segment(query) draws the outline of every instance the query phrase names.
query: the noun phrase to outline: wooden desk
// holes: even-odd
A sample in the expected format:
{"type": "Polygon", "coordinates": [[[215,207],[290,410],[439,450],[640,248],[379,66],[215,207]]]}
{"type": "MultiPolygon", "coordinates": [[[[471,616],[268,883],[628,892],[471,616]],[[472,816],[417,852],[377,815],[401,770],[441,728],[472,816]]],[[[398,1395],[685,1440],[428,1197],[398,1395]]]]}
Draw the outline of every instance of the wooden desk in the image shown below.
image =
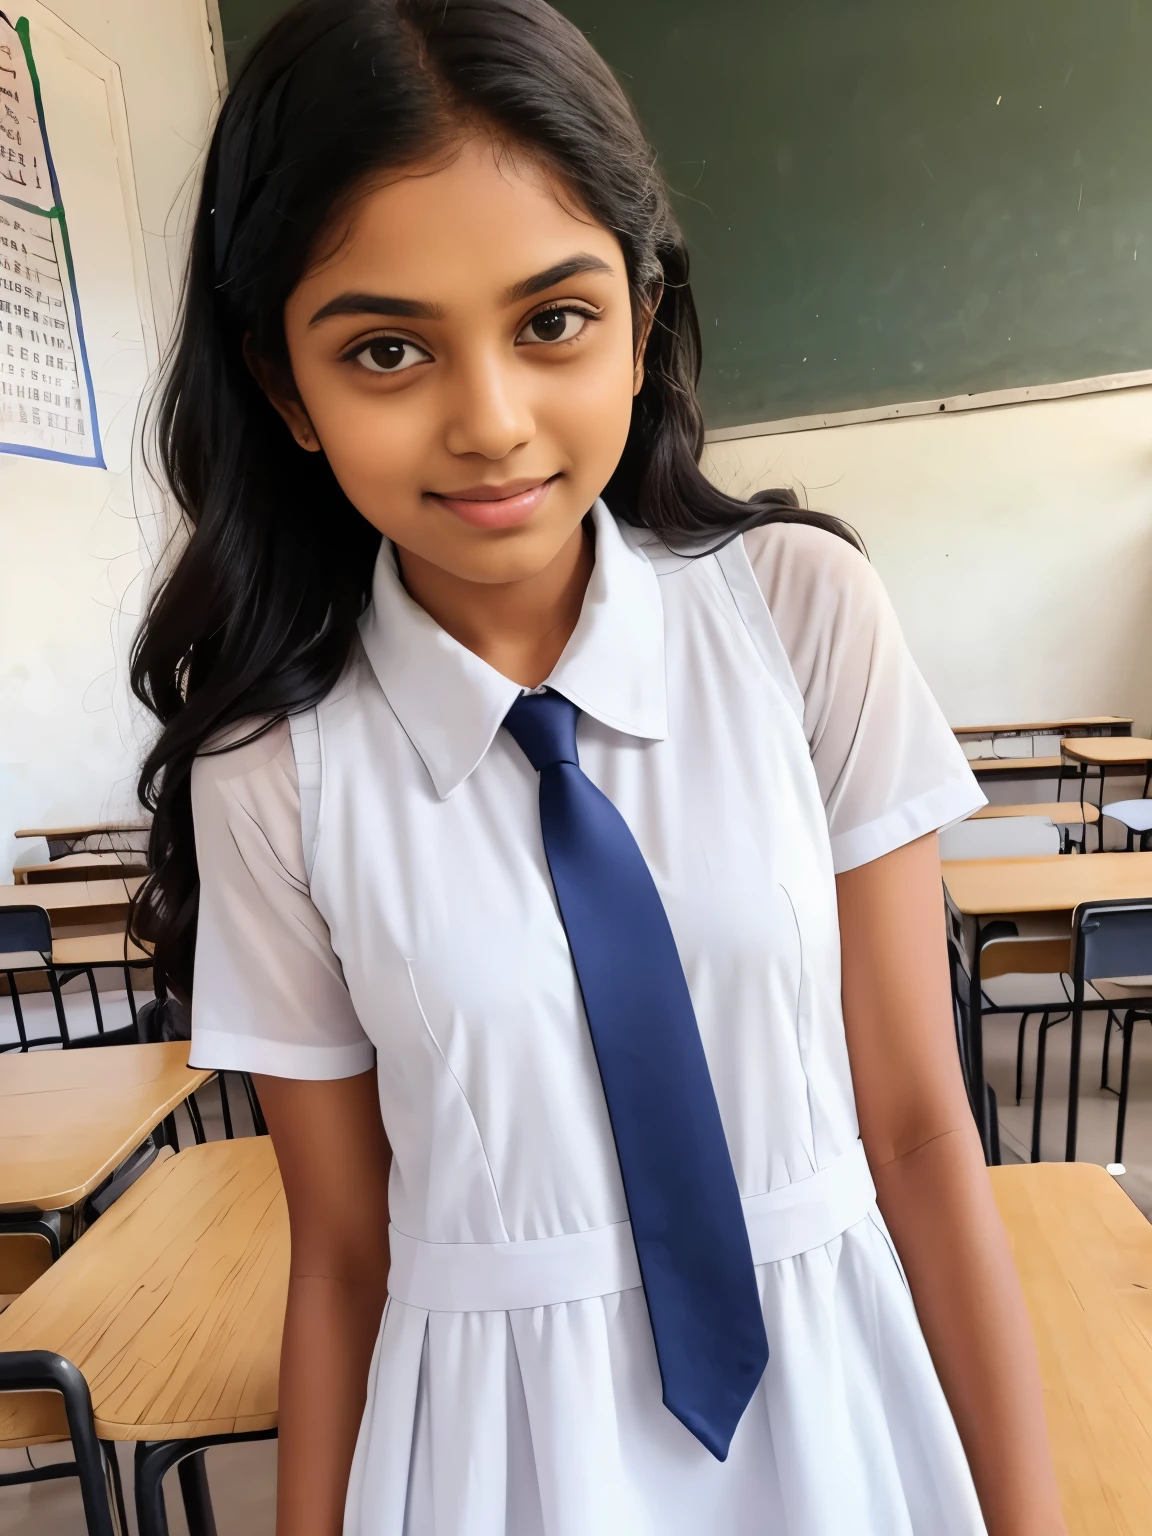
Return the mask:
{"type": "MultiPolygon", "coordinates": [[[[1123,773],[1125,769],[1142,768],[1145,774],[1142,795],[1147,795],[1152,774],[1152,739],[1132,737],[1126,738],[1086,738],[1077,736],[1062,738],[1061,749],[1066,757],[1079,764],[1079,799],[1084,804],[1088,773],[1092,767],[1096,770],[1099,782],[1098,810],[1103,812],[1104,780],[1109,773],[1123,773]]],[[[1098,827],[1098,851],[1102,849],[1103,829],[1102,822],[1098,827]]]]}
{"type": "Polygon", "coordinates": [[[1065,755],[1085,764],[1099,766],[1143,765],[1152,760],[1152,739],[1133,737],[1106,737],[1100,738],[1064,737],[1060,744],[1065,755]]]}
{"type": "Polygon", "coordinates": [[[187,1041],[65,1051],[42,1051],[0,1055],[0,1210],[66,1210],[79,1204],[191,1093],[214,1075],[209,1071],[187,1068],[187,1041]]]}
{"type": "MultiPolygon", "coordinates": [[[[942,865],[944,883],[951,901],[962,916],[975,920],[971,983],[968,1062],[977,1119],[986,1150],[989,1146],[983,1052],[981,993],[981,949],[991,920],[1046,914],[1065,914],[1071,940],[1072,911],[1083,902],[1152,897],[1152,853],[1125,852],[946,862],[942,865]]],[[[1071,1156],[1075,1146],[1077,1097],[1069,1091],[1068,1144],[1071,1156]]],[[[1077,1080],[1080,1032],[1074,1019],[1072,1047],[1072,1084],[1077,1080]]]]}
{"type": "Polygon", "coordinates": [[[1120,736],[1130,734],[1133,721],[1131,717],[1118,717],[1110,714],[1026,722],[1012,722],[990,725],[953,727],[956,738],[994,739],[998,737],[1012,737],[1024,735],[1065,734],[1072,732],[1087,734],[1120,736]]]}
{"type": "Polygon", "coordinates": [[[148,868],[140,855],[132,853],[80,853],[67,855],[49,862],[17,865],[13,869],[13,877],[15,885],[37,885],[70,881],[145,876],[148,868]]]}
{"type": "Polygon", "coordinates": [[[1063,759],[1059,755],[1049,756],[968,759],[968,765],[978,780],[985,779],[999,781],[1034,780],[1053,777],[1059,779],[1063,766],[1063,759]]]}
{"type": "Polygon", "coordinates": [[[1097,808],[1089,804],[1082,806],[1077,802],[1064,802],[1058,801],[996,805],[985,805],[971,815],[970,819],[984,819],[1029,816],[1046,817],[1057,824],[1075,824],[1092,823],[1098,820],[1100,814],[1097,808]]]}
{"type": "Polygon", "coordinates": [[[1011,1243],[1031,1317],[1040,1359],[1046,1413],[1069,1536],[1146,1536],[1152,1529],[1152,1227],[1115,1181],[1099,1167],[1086,1164],[1037,1164],[991,1169],[992,1186],[1011,1243]]]}
{"type": "Polygon", "coordinates": [[[1152,853],[1108,853],[1087,856],[1059,855],[1011,859],[981,859],[945,862],[942,867],[949,895],[962,915],[978,917],[1009,917],[1042,913],[1068,912],[1084,901],[1152,897],[1152,853]]]}
{"type": "Polygon", "coordinates": [[[109,932],[81,937],[53,939],[52,962],[59,967],[102,967],[120,965],[142,966],[151,964],[152,955],[128,938],[122,928],[109,932]]]}
{"type": "MultiPolygon", "coordinates": [[[[280,1345],[287,1292],[290,1246],[287,1213],[274,1152],[268,1136],[198,1145],[151,1167],[36,1283],[0,1315],[0,1350],[50,1350],[70,1360],[89,1382],[98,1436],[120,1440],[155,1440],[260,1431],[276,1425],[280,1345]]],[[[0,1394],[0,1446],[33,1444],[68,1435],[61,1402],[54,1394],[0,1394]]]]}
{"type": "Polygon", "coordinates": [[[22,885],[0,885],[0,907],[30,905],[39,906],[48,912],[54,930],[85,924],[108,924],[126,921],[132,897],[143,881],[138,876],[125,879],[104,879],[93,881],[68,881],[49,884],[32,889],[22,885]]]}

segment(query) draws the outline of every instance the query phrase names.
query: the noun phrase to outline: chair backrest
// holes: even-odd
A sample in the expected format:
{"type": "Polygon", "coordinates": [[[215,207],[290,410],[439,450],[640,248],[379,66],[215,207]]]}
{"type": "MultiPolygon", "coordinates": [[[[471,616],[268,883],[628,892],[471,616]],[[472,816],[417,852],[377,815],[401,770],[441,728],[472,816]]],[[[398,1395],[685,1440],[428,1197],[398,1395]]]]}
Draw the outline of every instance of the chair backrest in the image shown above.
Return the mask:
{"type": "Polygon", "coordinates": [[[1074,912],[1073,929],[1075,940],[1075,978],[1078,986],[1085,980],[1104,979],[1152,974],[1152,900],[1136,898],[1122,901],[1084,903],[1074,912]]]}
{"type": "Polygon", "coordinates": [[[0,969],[3,969],[3,956],[36,952],[50,956],[52,948],[51,922],[48,913],[41,907],[33,905],[0,907],[0,969]]]}
{"type": "Polygon", "coordinates": [[[1061,846],[1060,833],[1050,818],[1038,816],[993,818],[963,821],[938,833],[941,860],[957,860],[1026,857],[1036,857],[1059,854],[1061,846]]]}

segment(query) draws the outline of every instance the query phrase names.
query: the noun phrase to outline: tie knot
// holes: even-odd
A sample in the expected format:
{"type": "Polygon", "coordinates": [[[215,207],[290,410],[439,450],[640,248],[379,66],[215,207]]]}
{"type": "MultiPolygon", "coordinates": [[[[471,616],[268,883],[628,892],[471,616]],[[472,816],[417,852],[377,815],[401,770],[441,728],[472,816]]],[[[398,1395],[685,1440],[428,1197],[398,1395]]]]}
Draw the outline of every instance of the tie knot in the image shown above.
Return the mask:
{"type": "Polygon", "coordinates": [[[561,762],[578,765],[576,726],[579,710],[573,703],[553,690],[540,694],[526,694],[517,699],[504,719],[504,725],[537,771],[561,762]]]}

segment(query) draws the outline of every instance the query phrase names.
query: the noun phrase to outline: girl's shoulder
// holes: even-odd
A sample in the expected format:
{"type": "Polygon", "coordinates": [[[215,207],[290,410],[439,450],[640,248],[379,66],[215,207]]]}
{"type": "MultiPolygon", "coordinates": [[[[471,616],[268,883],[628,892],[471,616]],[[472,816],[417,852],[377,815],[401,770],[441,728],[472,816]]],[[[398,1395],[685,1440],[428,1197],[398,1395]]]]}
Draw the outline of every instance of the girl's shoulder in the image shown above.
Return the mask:
{"type": "Polygon", "coordinates": [[[200,751],[192,768],[191,797],[201,863],[205,852],[227,847],[242,850],[246,860],[269,860],[297,879],[304,881],[298,777],[288,721],[284,718],[269,724],[259,721],[242,722],[211,738],[200,751]]]}

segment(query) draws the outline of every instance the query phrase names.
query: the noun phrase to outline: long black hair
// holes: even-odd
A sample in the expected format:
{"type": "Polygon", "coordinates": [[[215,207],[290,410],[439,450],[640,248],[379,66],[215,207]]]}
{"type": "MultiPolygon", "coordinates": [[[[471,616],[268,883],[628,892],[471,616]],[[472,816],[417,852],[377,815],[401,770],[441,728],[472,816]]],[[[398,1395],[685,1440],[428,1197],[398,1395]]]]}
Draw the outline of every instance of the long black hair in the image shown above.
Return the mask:
{"type": "Polygon", "coordinates": [[[254,379],[243,348],[291,386],[282,318],[284,306],[335,220],[371,174],[412,163],[478,125],[537,157],[621,244],[636,318],[659,296],[626,446],[604,495],[613,515],[683,545],[714,545],[765,521],[805,521],[851,538],[837,520],[800,510],[791,491],[763,491],[746,504],[721,493],[700,471],[704,427],[695,392],[701,358],[700,330],[688,281],[688,256],[652,151],[618,82],[579,30],[542,0],[303,0],[269,30],[247,61],[219,116],[209,150],[193,232],[180,327],[156,411],[159,462],[188,524],[187,546],[151,600],[134,648],[132,688],[162,724],[139,780],[140,799],[153,813],[149,879],[135,905],[133,931],[155,947],[157,964],[178,991],[190,994],[199,886],[189,781],[195,756],[230,726],[282,717],[322,699],[344,667],[368,595],[380,536],[347,500],[323,456],[299,449],[254,379]]]}

